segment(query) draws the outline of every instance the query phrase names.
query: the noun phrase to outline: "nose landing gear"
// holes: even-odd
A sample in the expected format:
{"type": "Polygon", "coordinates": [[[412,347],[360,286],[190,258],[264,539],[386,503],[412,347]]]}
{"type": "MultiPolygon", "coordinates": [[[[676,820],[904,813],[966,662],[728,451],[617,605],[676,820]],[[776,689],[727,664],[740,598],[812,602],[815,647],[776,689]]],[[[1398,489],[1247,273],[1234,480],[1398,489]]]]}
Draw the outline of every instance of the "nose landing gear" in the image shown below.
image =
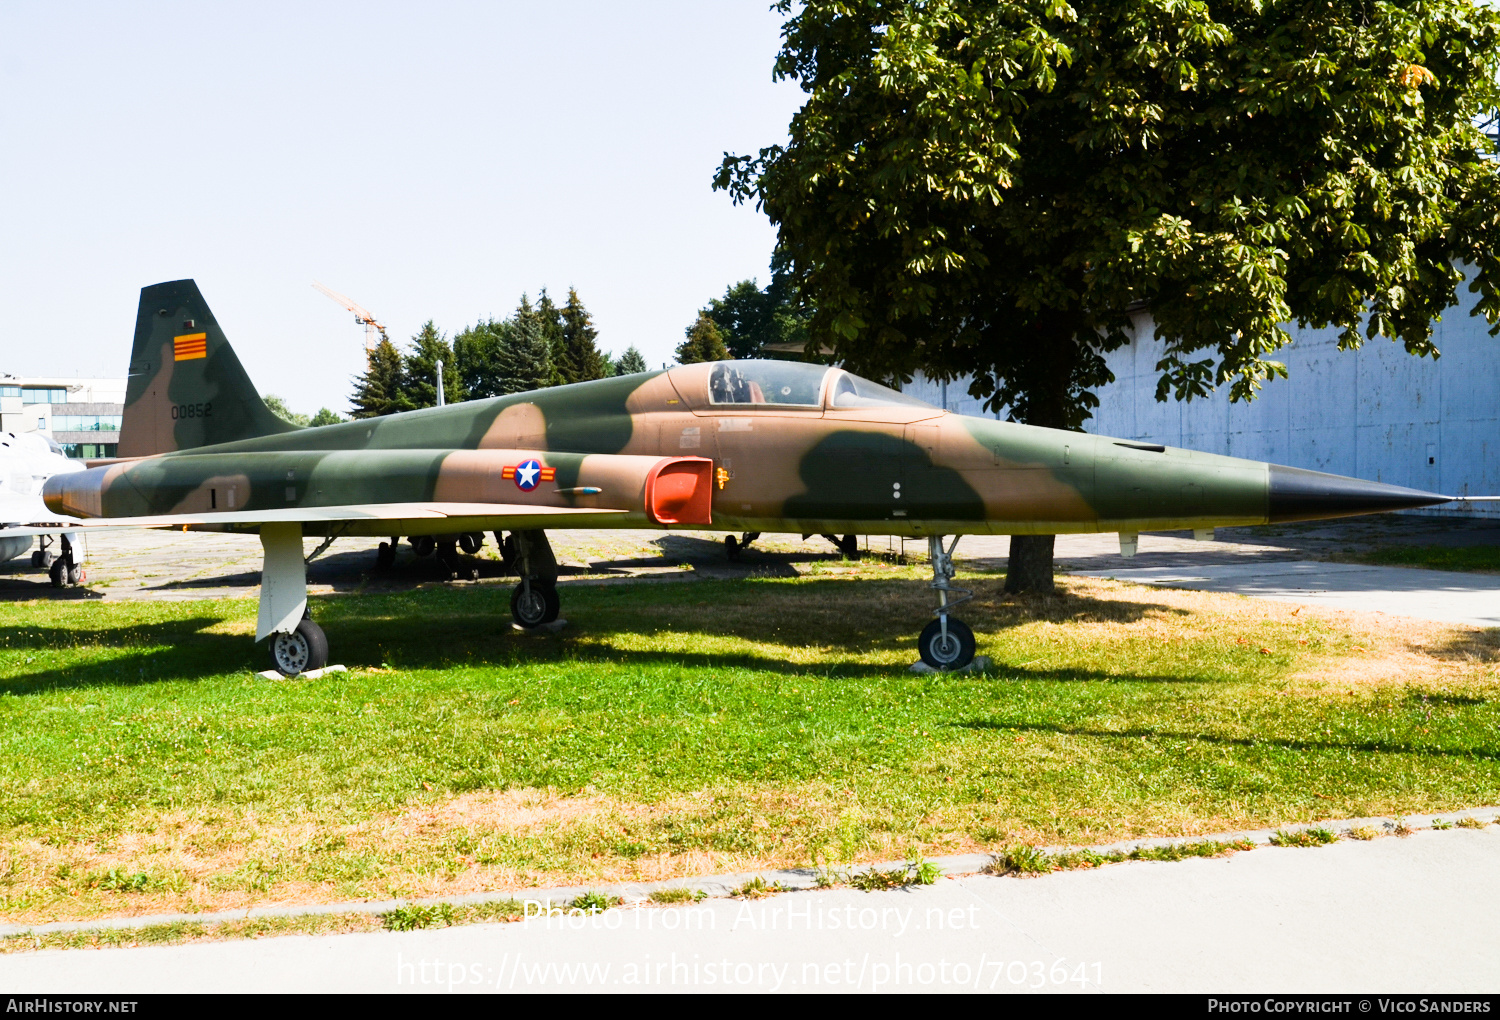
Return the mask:
{"type": "Polygon", "coordinates": [[[974,660],[976,648],[975,638],[970,628],[961,621],[950,616],[952,609],[974,598],[971,591],[955,587],[951,583],[956,571],[951,558],[960,536],[955,536],[946,549],[942,536],[931,536],[928,542],[934,577],[930,587],[937,591],[939,600],[934,619],[923,630],[919,638],[919,653],[923,662],[934,669],[945,671],[963,669],[974,660]]]}

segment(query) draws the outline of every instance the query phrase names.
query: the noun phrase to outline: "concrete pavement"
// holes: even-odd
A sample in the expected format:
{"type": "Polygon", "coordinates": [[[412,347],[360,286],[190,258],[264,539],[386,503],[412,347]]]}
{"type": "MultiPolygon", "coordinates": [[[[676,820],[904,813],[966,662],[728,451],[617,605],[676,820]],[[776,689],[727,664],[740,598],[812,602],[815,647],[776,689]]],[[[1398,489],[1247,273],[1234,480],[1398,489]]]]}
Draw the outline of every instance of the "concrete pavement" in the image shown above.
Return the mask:
{"type": "Polygon", "coordinates": [[[1500,575],[1308,561],[1265,561],[1248,563],[1207,563],[1187,568],[1155,567],[1074,572],[1082,576],[1105,577],[1141,584],[1239,594],[1281,601],[1308,603],[1349,610],[1372,611],[1448,623],[1485,627],[1500,627],[1500,575]]]}
{"type": "Polygon", "coordinates": [[[1264,848],[1224,858],[1132,863],[1025,879],[985,876],[941,880],[933,886],[870,894],[846,889],[681,906],[616,909],[594,917],[533,918],[526,922],[406,932],[283,938],[151,948],[23,953],[0,956],[0,984],[19,994],[208,991],[349,991],[372,992],[662,991],[1299,992],[1493,992],[1500,983],[1500,911],[1500,828],[1454,829],[1305,849],[1264,848]]]}

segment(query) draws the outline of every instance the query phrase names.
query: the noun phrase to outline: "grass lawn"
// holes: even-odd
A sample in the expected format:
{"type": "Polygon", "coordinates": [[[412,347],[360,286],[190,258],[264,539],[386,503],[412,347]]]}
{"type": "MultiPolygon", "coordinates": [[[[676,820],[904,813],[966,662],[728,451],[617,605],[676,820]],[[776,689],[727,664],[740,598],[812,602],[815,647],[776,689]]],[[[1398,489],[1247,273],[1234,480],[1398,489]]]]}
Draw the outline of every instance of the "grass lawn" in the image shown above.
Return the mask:
{"type": "Polygon", "coordinates": [[[1442,570],[1480,572],[1500,572],[1500,546],[1445,547],[1441,546],[1385,546],[1361,557],[1362,561],[1379,565],[1415,566],[1442,570]]]}
{"type": "Polygon", "coordinates": [[[931,600],[920,569],[867,561],[787,579],[565,585],[562,636],[516,635],[509,627],[507,586],[479,585],[319,600],[313,607],[347,673],[313,681],[263,681],[264,649],[252,645],[254,601],[0,603],[0,827],[0,918],[33,921],[396,895],[422,896],[589,881],[660,878],[763,866],[829,864],[1044,843],[1087,842],[1500,803],[1500,633],[1088,579],[1065,579],[1058,597],[1006,598],[999,576],[959,575],[978,595],[961,613],[997,666],[988,676],[918,676],[906,671],[931,600]]]}

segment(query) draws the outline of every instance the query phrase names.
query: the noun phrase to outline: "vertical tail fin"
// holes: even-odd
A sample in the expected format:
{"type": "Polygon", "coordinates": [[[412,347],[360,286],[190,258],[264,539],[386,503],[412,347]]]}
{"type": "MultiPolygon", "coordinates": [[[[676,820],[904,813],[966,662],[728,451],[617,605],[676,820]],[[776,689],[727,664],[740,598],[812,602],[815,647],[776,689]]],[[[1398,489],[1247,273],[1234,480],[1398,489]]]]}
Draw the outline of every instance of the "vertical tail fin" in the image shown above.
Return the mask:
{"type": "Polygon", "coordinates": [[[119,457],[138,457],[287,432],[298,428],[273,414],[259,396],[192,279],[147,286],[141,290],[119,447],[119,457]]]}

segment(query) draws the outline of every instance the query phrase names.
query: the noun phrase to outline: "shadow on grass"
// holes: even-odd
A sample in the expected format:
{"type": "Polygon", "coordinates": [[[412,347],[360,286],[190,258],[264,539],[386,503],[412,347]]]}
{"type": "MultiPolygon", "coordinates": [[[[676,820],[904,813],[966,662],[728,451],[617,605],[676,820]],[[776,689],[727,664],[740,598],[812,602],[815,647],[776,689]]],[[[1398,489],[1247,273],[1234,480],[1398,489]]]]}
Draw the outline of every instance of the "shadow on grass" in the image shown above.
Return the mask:
{"type": "Polygon", "coordinates": [[[1409,644],[1410,650],[1448,661],[1467,662],[1491,662],[1500,661],[1500,628],[1491,628],[1483,630],[1452,631],[1439,642],[1430,644],[1409,644]]]}
{"type": "Polygon", "coordinates": [[[128,686],[235,672],[249,664],[252,648],[246,637],[230,634],[211,634],[202,632],[222,622],[221,617],[199,617],[101,629],[14,625],[0,627],[0,650],[17,655],[32,647],[55,652],[84,645],[135,651],[102,659],[0,679],[0,692],[19,695],[90,686],[128,686]]]}
{"type": "MultiPolygon", "coordinates": [[[[887,679],[904,667],[856,661],[871,652],[903,652],[915,660],[915,634],[928,618],[926,587],[907,581],[816,579],[790,585],[773,581],[705,581],[687,585],[636,584],[564,589],[564,614],[573,613],[573,626],[559,634],[523,634],[511,629],[508,588],[449,588],[312,600],[313,614],[327,632],[333,661],[353,667],[387,665],[416,670],[474,666],[516,667],[571,661],[658,667],[735,667],[788,674],[887,679]],[[670,636],[674,645],[691,644],[691,635],[743,641],[760,649],[713,651],[624,649],[611,641],[614,634],[670,636]],[[824,648],[820,662],[797,662],[759,650],[774,646],[824,648]]],[[[265,647],[244,634],[203,633],[222,618],[203,616],[105,629],[13,625],[0,628],[0,649],[13,652],[28,646],[57,650],[86,644],[124,653],[0,680],[0,690],[21,694],[65,688],[193,679],[270,667],[265,647]]],[[[1141,602],[1104,601],[1069,595],[1038,599],[978,602],[964,616],[982,635],[1034,620],[1128,622],[1179,609],[1141,602]]],[[[1006,667],[999,667],[1010,678],[1075,682],[1204,682],[1200,677],[1157,675],[1127,676],[1075,669],[1043,670],[1006,667]]],[[[978,594],[998,596],[993,582],[974,582],[978,594]]],[[[952,682],[973,682],[973,675],[955,675],[952,682]]]]}
{"type": "Polygon", "coordinates": [[[1500,749],[1486,747],[1478,748],[1439,748],[1404,742],[1371,740],[1361,741],[1344,741],[1262,737],[1252,738],[1223,736],[1138,727],[1116,730],[1110,730],[1037,723],[1005,723],[992,720],[970,720],[951,724],[954,728],[1044,733],[1104,739],[1143,739],[1175,740],[1241,748],[1268,747],[1297,751],[1321,751],[1419,755],[1432,757],[1469,758],[1493,761],[1500,760],[1500,749]]]}

